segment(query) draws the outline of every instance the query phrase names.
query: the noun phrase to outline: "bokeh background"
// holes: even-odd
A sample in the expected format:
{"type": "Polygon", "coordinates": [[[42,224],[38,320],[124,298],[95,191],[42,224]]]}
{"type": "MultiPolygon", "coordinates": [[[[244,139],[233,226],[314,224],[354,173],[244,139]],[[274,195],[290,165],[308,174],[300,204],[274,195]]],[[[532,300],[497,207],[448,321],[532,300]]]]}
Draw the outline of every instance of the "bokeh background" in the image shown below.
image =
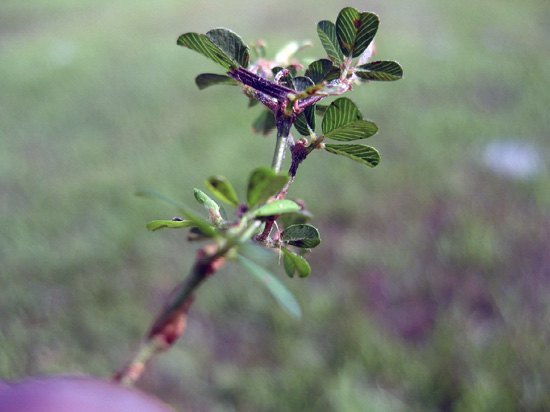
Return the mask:
{"type": "Polygon", "coordinates": [[[202,56],[176,46],[177,35],[224,25],[240,34],[247,43],[265,39],[272,54],[290,40],[312,40],[315,45],[300,57],[323,57],[314,25],[321,19],[335,20],[339,10],[346,5],[378,13],[382,23],[376,39],[379,59],[397,59],[405,68],[405,79],[394,83],[372,83],[347,94],[381,129],[369,142],[382,152],[382,164],[374,170],[328,153],[314,153],[302,167],[289,196],[306,199],[324,243],[310,254],[314,273],[307,279],[288,279],[275,261],[272,268],[298,297],[304,312],[302,320],[291,319],[260,286],[231,264],[202,287],[190,314],[188,332],[171,351],[155,359],[139,386],[184,411],[550,411],[550,180],[548,170],[550,116],[550,8],[547,1],[333,1],[95,1],[37,0],[0,2],[0,377],[11,380],[39,374],[82,373],[109,376],[131,356],[170,289],[187,274],[196,247],[179,231],[146,232],[145,222],[178,214],[166,205],[133,196],[136,189],[151,188],[193,205],[192,187],[204,188],[203,180],[214,173],[228,176],[243,194],[249,170],[270,163],[274,137],[253,136],[250,126],[259,109],[246,109],[246,100],[236,88],[220,87],[197,91],[193,79],[199,73],[219,70],[202,56]]]}

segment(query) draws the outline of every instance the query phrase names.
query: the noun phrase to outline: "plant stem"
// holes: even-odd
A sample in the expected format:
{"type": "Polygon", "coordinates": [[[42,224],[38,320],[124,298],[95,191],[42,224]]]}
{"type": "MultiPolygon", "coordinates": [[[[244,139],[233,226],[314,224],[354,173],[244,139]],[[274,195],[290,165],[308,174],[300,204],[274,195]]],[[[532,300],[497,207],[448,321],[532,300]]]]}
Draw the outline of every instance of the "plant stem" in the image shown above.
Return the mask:
{"type": "Polygon", "coordinates": [[[281,113],[278,114],[276,123],[277,125],[277,138],[272,164],[271,166],[276,173],[280,173],[281,171],[287,146],[288,138],[292,124],[291,118],[288,117],[281,113]]]}
{"type": "Polygon", "coordinates": [[[159,315],[154,322],[147,336],[140,349],[130,362],[113,377],[114,381],[130,386],[138,379],[144,371],[147,363],[154,355],[169,349],[180,336],[185,332],[187,315],[188,310],[194,299],[193,295],[197,288],[211,275],[221,268],[227,262],[225,257],[234,244],[228,244],[221,246],[214,244],[207,245],[198,251],[196,260],[190,273],[184,281],[176,287],[159,315]]]}

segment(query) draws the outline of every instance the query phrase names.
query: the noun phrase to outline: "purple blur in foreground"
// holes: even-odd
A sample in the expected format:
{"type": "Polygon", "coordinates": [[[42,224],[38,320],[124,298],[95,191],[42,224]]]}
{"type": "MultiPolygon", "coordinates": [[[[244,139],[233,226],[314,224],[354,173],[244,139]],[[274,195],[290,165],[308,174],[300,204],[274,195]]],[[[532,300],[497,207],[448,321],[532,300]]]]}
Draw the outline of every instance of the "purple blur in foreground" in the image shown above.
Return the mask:
{"type": "Polygon", "coordinates": [[[173,412],[175,411],[158,400],[140,391],[122,386],[99,378],[80,376],[56,376],[52,377],[32,378],[24,382],[10,383],[0,382],[0,412],[122,412],[173,412]]]}

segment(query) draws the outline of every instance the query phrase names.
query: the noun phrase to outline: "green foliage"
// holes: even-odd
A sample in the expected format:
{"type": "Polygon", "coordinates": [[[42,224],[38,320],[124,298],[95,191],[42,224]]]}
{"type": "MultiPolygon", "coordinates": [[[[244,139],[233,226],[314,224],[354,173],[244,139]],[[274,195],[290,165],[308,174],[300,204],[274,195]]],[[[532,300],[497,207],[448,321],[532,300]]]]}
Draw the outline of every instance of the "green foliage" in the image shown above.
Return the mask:
{"type": "Polygon", "coordinates": [[[189,48],[207,57],[227,70],[237,69],[240,65],[245,68],[248,67],[249,59],[248,48],[237,34],[227,29],[221,28],[209,30],[205,35],[191,32],[183,34],[177,40],[178,45],[189,48]]]}
{"type": "Polygon", "coordinates": [[[302,209],[296,202],[286,199],[281,200],[276,200],[272,202],[265,204],[254,210],[254,216],[259,217],[263,217],[272,216],[290,213],[296,212],[302,209]]]}
{"type": "Polygon", "coordinates": [[[272,196],[273,196],[287,184],[290,176],[284,174],[280,175],[275,172],[271,169],[266,167],[262,167],[255,170],[250,174],[247,192],[247,201],[249,208],[253,208],[258,205],[268,200],[272,196]]]}
{"type": "Polygon", "coordinates": [[[374,167],[378,165],[380,161],[380,156],[377,150],[372,147],[366,145],[354,144],[345,145],[339,144],[326,144],[325,147],[326,150],[331,153],[341,155],[349,158],[357,162],[365,164],[371,167],[374,167]]]}
{"type": "Polygon", "coordinates": [[[229,70],[236,68],[237,64],[232,60],[221,50],[217,46],[213,44],[207,36],[203,34],[193,33],[186,33],[178,37],[177,44],[181,46],[186,47],[199,53],[210,59],[224,68],[224,69],[229,70]]]}
{"type": "Polygon", "coordinates": [[[334,70],[334,66],[331,60],[326,59],[320,59],[316,60],[310,64],[305,72],[305,76],[311,79],[314,84],[318,84],[325,80],[333,80],[328,76],[336,72],[336,74],[340,71],[334,70]]]}
{"type": "Polygon", "coordinates": [[[350,57],[358,57],[364,52],[372,41],[378,29],[379,23],[379,19],[375,14],[366,12],[362,13],[351,7],[348,7],[341,10],[337,18],[335,28],[336,33],[340,47],[344,55],[350,57]]]}
{"type": "Polygon", "coordinates": [[[301,310],[299,304],[287,288],[273,275],[263,267],[243,256],[239,256],[238,259],[245,270],[264,285],[280,305],[284,309],[293,316],[298,318],[301,317],[301,310]]]}
{"type": "Polygon", "coordinates": [[[399,63],[392,61],[377,61],[358,66],[354,69],[357,76],[364,80],[379,81],[393,81],[401,79],[403,76],[403,70],[399,63]]]}
{"type": "Polygon", "coordinates": [[[237,34],[225,28],[218,28],[210,30],[206,33],[206,37],[224,53],[228,57],[235,63],[245,68],[248,67],[250,59],[248,51],[248,48],[237,34]]]}
{"type": "MultiPolygon", "coordinates": [[[[407,82],[356,86],[350,96],[366,116],[380,125],[379,148],[388,155],[376,173],[343,159],[312,154],[288,196],[305,199],[323,236],[323,244],[306,256],[313,268],[312,279],[288,279],[274,257],[266,267],[291,287],[302,306],[304,321],[297,322],[258,289],[237,265],[229,265],[204,284],[191,310],[187,336],[170,351],[155,359],[141,387],[162,397],[177,410],[300,411],[397,411],[541,411],[550,410],[550,357],[545,324],[547,284],[541,279],[550,242],[547,228],[550,186],[545,174],[521,181],[489,172],[478,161],[489,138],[524,138],[547,154],[548,117],[540,114],[548,106],[549,54],[542,53],[550,28],[545,21],[547,2],[467,2],[417,2],[412,9],[396,1],[384,3],[377,59],[398,58],[407,70],[407,82]],[[530,70],[522,74],[520,61],[530,61],[530,70]],[[530,22],[518,33],[517,22],[530,22]]],[[[154,218],[172,218],[172,207],[131,197],[134,188],[153,187],[194,207],[190,189],[215,172],[224,173],[241,193],[251,166],[234,160],[233,153],[258,163],[273,140],[250,135],[246,128],[261,107],[239,111],[234,87],[195,93],[194,75],[216,69],[204,57],[162,45],[178,24],[184,30],[208,29],[206,17],[198,19],[198,9],[186,14],[181,2],[106,2],[99,13],[95,2],[39,1],[30,8],[23,2],[6,2],[2,9],[2,125],[0,158],[3,228],[0,279],[0,374],[4,380],[71,371],[109,376],[141,338],[152,310],[192,264],[194,245],[184,244],[185,232],[153,233],[136,228],[154,218]],[[206,68],[192,73],[196,60],[206,68]]],[[[262,23],[261,37],[273,43],[292,35],[290,26],[281,33],[279,19],[265,20],[266,13],[283,13],[276,3],[255,4],[245,18],[228,14],[226,22],[236,29],[249,18],[262,23]]],[[[220,5],[222,12],[248,6],[240,2],[220,5]]],[[[340,3],[332,0],[322,6],[337,11],[340,3]]],[[[313,26],[306,16],[299,16],[307,31],[313,26]]],[[[299,7],[320,7],[318,2],[307,1],[299,7]]],[[[265,266],[266,257],[253,259],[265,266]]]]}
{"type": "Polygon", "coordinates": [[[323,117],[322,128],[324,135],[334,130],[349,123],[362,120],[362,114],[354,103],[350,100],[346,98],[339,98],[330,104],[323,117]]]}
{"type": "MultiPolygon", "coordinates": [[[[215,236],[225,240],[224,247],[240,247],[248,241],[257,241],[268,247],[288,245],[304,249],[314,248],[321,243],[319,232],[315,227],[304,223],[288,224],[288,216],[308,213],[300,204],[285,198],[300,165],[315,148],[323,148],[331,153],[340,155],[374,168],[381,160],[378,151],[370,146],[355,144],[327,144],[325,139],[343,142],[350,142],[371,137],[379,131],[377,125],[365,119],[356,104],[344,97],[339,97],[327,106],[316,104],[328,96],[338,96],[350,90],[354,83],[372,80],[390,81],[402,78],[402,67],[394,61],[366,63],[371,53],[368,49],[378,29],[379,21],[377,15],[346,7],[339,12],[335,24],[327,20],[318,23],[317,31],[328,58],[320,58],[309,64],[303,76],[298,75],[298,65],[289,63],[303,46],[293,41],[277,55],[278,61],[266,64],[263,60],[250,64],[249,48],[235,32],[224,28],[213,29],[203,34],[190,32],[179,36],[177,43],[205,56],[226,70],[226,74],[203,73],[196,77],[195,82],[200,90],[219,84],[240,85],[249,102],[261,102],[265,107],[253,124],[253,132],[266,135],[276,128],[277,140],[271,168],[261,167],[253,170],[249,177],[246,193],[246,205],[240,205],[235,190],[226,178],[219,176],[212,177],[205,183],[214,196],[238,209],[237,222],[230,222],[218,204],[199,189],[194,190],[195,199],[207,209],[210,225],[184,208],[184,214],[194,226],[191,230],[199,234],[199,238],[215,236]],[[287,144],[291,149],[292,158],[289,173],[280,173],[287,144]],[[286,214],[287,224],[280,236],[270,237],[277,220],[286,214]],[[305,138],[289,145],[289,133],[292,126],[305,138]],[[316,115],[322,115],[322,136],[316,136],[316,115]],[[360,56],[360,65],[353,66],[352,59],[360,56]]],[[[308,276],[311,269],[305,258],[283,247],[283,267],[290,277],[297,272],[301,278],[308,276]]],[[[163,223],[150,223],[151,228],[184,227],[182,223],[163,223]]],[[[265,58],[265,46],[259,45],[252,47],[261,59],[265,58]]],[[[244,259],[244,265],[258,276],[254,265],[244,259]]]]}
{"type": "Polygon", "coordinates": [[[339,44],[338,38],[336,32],[336,28],[334,23],[330,21],[325,20],[318,23],[317,28],[318,34],[322,44],[329,57],[333,63],[338,64],[342,64],[344,59],[342,51],[339,44]]]}
{"type": "Polygon", "coordinates": [[[282,241],[290,245],[302,248],[313,248],[317,246],[321,243],[320,235],[318,229],[311,225],[305,224],[296,224],[287,227],[283,230],[282,235],[282,241]]]}
{"type": "Polygon", "coordinates": [[[179,202],[169,198],[155,191],[151,190],[143,190],[136,193],[137,196],[160,200],[174,207],[196,227],[205,235],[211,237],[216,237],[217,233],[213,226],[206,220],[196,213],[189,207],[179,202]]]}
{"type": "Polygon", "coordinates": [[[235,206],[239,206],[239,200],[235,190],[232,185],[226,177],[217,175],[219,176],[211,176],[206,182],[208,189],[217,197],[221,200],[230,205],[235,206]]]}
{"type": "Polygon", "coordinates": [[[297,271],[299,277],[303,278],[308,276],[311,272],[311,268],[309,264],[306,259],[284,247],[280,247],[283,254],[283,263],[285,271],[289,277],[293,277],[297,271]]]}
{"type": "Polygon", "coordinates": [[[175,219],[177,220],[156,220],[149,222],[146,226],[148,230],[154,231],[166,228],[186,228],[194,226],[194,223],[190,220],[181,220],[175,219]]]}
{"type": "Polygon", "coordinates": [[[221,214],[221,210],[219,205],[202,191],[196,188],[194,190],[194,196],[197,201],[208,211],[210,222],[219,227],[225,221],[221,214]]]}

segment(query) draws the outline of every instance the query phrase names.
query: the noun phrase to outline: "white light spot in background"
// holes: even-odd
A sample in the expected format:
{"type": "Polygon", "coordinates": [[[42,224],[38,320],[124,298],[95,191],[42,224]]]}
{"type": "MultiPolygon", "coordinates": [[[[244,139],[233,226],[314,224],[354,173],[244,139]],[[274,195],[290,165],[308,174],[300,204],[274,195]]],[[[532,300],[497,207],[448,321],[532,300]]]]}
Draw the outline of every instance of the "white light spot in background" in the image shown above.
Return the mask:
{"type": "Polygon", "coordinates": [[[491,170],[500,175],[517,179],[528,179],[533,177],[542,172],[544,165],[540,150],[537,146],[531,143],[519,140],[507,139],[492,140],[485,148],[483,155],[483,163],[491,170]]]}

